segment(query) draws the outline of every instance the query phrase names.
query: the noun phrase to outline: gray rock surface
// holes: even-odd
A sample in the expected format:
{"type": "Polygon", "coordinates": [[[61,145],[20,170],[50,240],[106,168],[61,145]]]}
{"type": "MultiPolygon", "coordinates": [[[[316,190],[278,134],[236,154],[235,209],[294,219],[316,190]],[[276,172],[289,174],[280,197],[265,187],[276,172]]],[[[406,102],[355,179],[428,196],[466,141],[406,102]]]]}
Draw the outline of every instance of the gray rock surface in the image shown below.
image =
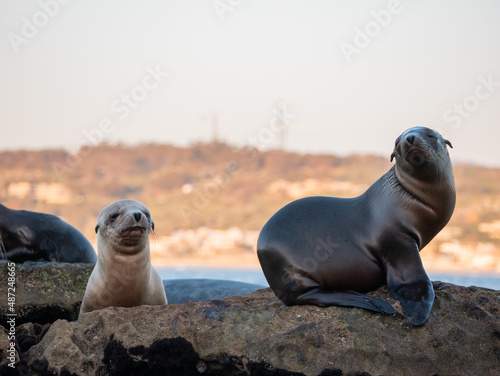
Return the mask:
{"type": "Polygon", "coordinates": [[[370,294],[393,304],[397,312],[393,315],[385,316],[355,308],[303,306],[285,307],[269,289],[258,290],[250,294],[205,302],[189,302],[184,304],[127,308],[110,308],[85,314],[81,320],[74,322],[59,320],[52,325],[41,341],[20,355],[26,367],[59,374],[64,371],[81,375],[119,375],[125,368],[130,375],[153,374],[160,371],[171,374],[286,375],[296,374],[315,375],[399,375],[497,375],[500,368],[500,291],[435,282],[436,298],[429,320],[422,327],[414,327],[407,321],[399,304],[389,297],[385,287],[370,294]]]}

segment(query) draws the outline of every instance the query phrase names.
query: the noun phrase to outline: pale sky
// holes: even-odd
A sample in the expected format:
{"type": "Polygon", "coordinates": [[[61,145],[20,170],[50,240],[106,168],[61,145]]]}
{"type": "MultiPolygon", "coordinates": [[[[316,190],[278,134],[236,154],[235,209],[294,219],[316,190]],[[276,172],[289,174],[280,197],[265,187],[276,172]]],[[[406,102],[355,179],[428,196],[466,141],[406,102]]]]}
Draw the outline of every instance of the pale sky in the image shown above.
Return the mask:
{"type": "Polygon", "coordinates": [[[500,1],[429,0],[419,1],[278,1],[274,0],[136,1],[60,1],[55,0],[17,1],[0,0],[0,150],[58,148],[71,150],[99,141],[131,143],[156,142],[186,145],[192,142],[210,140],[213,133],[208,114],[217,113],[217,133],[222,140],[239,145],[251,144],[264,148],[277,147],[281,134],[278,128],[276,104],[281,101],[286,104],[286,116],[289,126],[286,136],[286,149],[296,151],[345,155],[350,153],[390,155],[396,137],[410,126],[424,125],[438,130],[455,145],[450,154],[455,162],[468,162],[500,167],[500,1]]]}

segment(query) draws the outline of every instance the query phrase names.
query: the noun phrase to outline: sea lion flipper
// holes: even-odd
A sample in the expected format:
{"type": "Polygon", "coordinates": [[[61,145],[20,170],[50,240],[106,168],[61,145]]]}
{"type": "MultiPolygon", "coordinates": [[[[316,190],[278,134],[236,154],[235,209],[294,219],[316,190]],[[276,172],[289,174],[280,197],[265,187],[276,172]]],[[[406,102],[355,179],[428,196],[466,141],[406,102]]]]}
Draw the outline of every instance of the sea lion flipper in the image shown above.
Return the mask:
{"type": "Polygon", "coordinates": [[[395,264],[396,265],[387,264],[386,269],[388,289],[391,296],[395,299],[399,300],[404,309],[406,315],[412,317],[412,324],[416,326],[421,325],[428,320],[435,296],[432,284],[423,267],[417,247],[415,244],[415,250],[409,251],[405,251],[407,258],[401,261],[407,264],[410,263],[413,268],[404,268],[395,264]]]}
{"type": "Polygon", "coordinates": [[[379,299],[368,296],[351,290],[337,291],[332,291],[320,287],[316,287],[299,296],[296,303],[302,305],[311,304],[321,306],[333,306],[356,307],[361,308],[380,313],[391,314],[395,313],[394,309],[390,304],[379,299]]]}
{"type": "Polygon", "coordinates": [[[430,314],[434,299],[434,293],[432,285],[429,279],[425,280],[420,280],[399,285],[395,285],[388,288],[392,297],[400,301],[404,309],[406,315],[410,316],[412,319],[412,325],[419,326],[426,322],[430,314]]]}

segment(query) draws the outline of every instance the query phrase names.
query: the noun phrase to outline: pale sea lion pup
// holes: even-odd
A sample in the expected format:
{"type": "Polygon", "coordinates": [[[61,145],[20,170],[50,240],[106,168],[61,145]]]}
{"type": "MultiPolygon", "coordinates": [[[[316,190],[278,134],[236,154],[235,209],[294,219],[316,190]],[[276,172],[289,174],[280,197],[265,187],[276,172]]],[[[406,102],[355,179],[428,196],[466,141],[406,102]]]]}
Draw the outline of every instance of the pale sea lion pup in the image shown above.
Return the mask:
{"type": "Polygon", "coordinates": [[[149,234],[155,227],[148,208],[140,202],[133,200],[119,200],[104,208],[99,215],[96,228],[98,253],[97,262],[89,279],[81,307],[80,314],[112,306],[129,307],[143,305],[161,305],[168,304],[162,280],[158,274],[151,265],[149,239],[149,234]]]}
{"type": "Polygon", "coordinates": [[[395,165],[360,196],[355,198],[309,197],[292,202],[274,214],[264,226],[258,239],[257,252],[265,276],[275,294],[287,305],[352,306],[390,314],[395,311],[388,303],[362,294],[386,284],[392,297],[400,301],[414,325],[421,325],[428,319],[434,299],[433,287],[423,267],[419,253],[448,222],[454,210],[456,197],[452,167],[447,148],[451,143],[433,130],[423,127],[413,127],[397,138],[391,160],[396,159],[395,165]]]}

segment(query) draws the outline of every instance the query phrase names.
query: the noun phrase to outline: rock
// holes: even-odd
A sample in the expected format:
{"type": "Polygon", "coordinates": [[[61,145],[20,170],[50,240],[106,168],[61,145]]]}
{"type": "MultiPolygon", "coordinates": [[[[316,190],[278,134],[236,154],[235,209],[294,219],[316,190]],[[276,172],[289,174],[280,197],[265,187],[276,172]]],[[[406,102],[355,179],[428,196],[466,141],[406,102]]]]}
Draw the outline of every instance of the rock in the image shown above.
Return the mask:
{"type": "Polygon", "coordinates": [[[285,307],[269,289],[257,290],[251,294],[204,302],[192,302],[162,306],[145,306],[130,308],[110,308],[85,314],[80,321],[70,322],[60,319],[53,324],[40,341],[21,354],[21,364],[34,371],[58,374],[117,375],[125,369],[129,375],[167,374],[172,375],[261,375],[467,375],[497,375],[500,368],[500,291],[434,282],[436,298],[429,320],[419,328],[407,323],[400,304],[389,297],[386,287],[369,294],[392,303],[397,314],[385,316],[356,308],[303,306],[285,307]]]}
{"type": "Polygon", "coordinates": [[[216,299],[222,299],[230,296],[247,294],[265,287],[260,285],[233,281],[210,279],[172,279],[170,280],[163,280],[163,282],[169,304],[179,304],[191,301],[206,301],[216,299]]]}
{"type": "Polygon", "coordinates": [[[13,361],[15,362],[19,361],[19,355],[18,350],[14,348],[14,352],[9,354],[8,350],[11,349],[11,343],[7,330],[0,330],[0,366],[5,366],[13,361]]]}
{"type": "MultiPolygon", "coordinates": [[[[58,319],[76,320],[88,279],[93,268],[94,264],[73,264],[49,262],[27,262],[16,264],[15,283],[16,283],[15,300],[16,324],[31,322],[42,324],[50,323],[58,319]]],[[[0,265],[0,296],[7,296],[7,266],[8,262],[1,260],[0,265]]],[[[8,308],[4,301],[0,301],[0,325],[6,327],[8,308]]]]}
{"type": "MultiPolygon", "coordinates": [[[[78,318],[79,311],[87,283],[95,264],[62,263],[46,262],[27,262],[20,264],[16,264],[16,291],[15,312],[17,313],[16,324],[31,322],[42,324],[51,323],[59,319],[73,321],[78,318]]],[[[233,281],[229,281],[205,279],[176,279],[163,281],[169,304],[177,304],[192,301],[215,299],[221,299],[229,296],[245,294],[265,286],[233,281]]],[[[0,261],[0,296],[7,296],[7,277],[7,261],[0,261]]],[[[8,318],[8,307],[4,302],[0,302],[0,325],[6,327],[8,318]]]]}

